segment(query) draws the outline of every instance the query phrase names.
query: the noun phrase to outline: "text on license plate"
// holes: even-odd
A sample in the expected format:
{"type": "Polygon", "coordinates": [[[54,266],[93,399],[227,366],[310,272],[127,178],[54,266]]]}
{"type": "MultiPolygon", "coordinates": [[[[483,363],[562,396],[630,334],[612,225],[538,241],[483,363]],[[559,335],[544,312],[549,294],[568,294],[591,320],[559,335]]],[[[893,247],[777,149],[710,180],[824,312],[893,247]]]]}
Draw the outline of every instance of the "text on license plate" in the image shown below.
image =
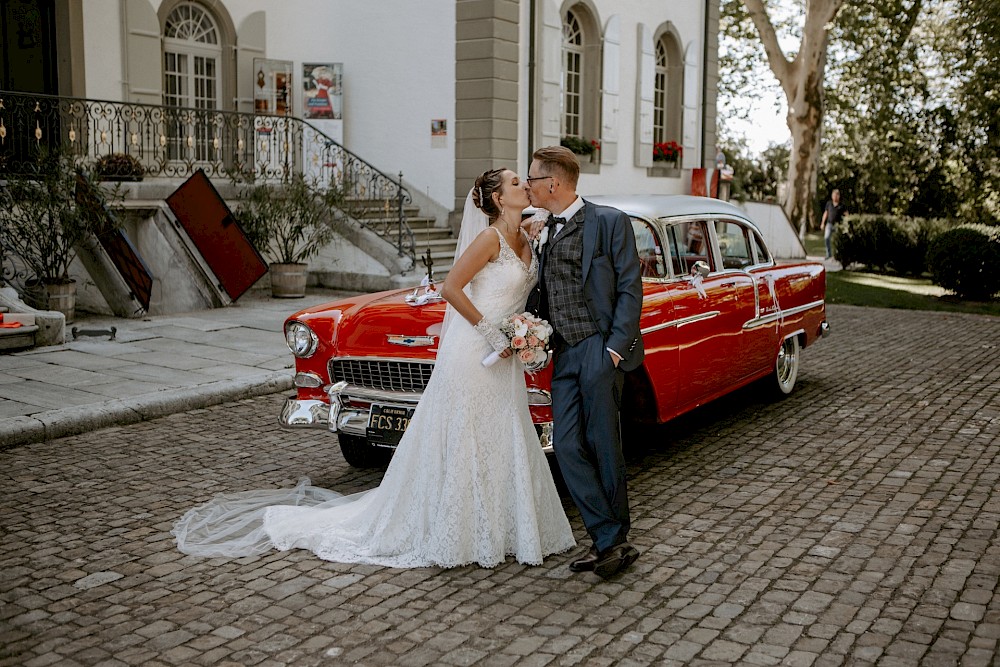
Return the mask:
{"type": "Polygon", "coordinates": [[[373,403],[370,409],[370,416],[366,434],[367,440],[372,444],[386,446],[394,446],[398,444],[414,412],[414,408],[373,403]]]}

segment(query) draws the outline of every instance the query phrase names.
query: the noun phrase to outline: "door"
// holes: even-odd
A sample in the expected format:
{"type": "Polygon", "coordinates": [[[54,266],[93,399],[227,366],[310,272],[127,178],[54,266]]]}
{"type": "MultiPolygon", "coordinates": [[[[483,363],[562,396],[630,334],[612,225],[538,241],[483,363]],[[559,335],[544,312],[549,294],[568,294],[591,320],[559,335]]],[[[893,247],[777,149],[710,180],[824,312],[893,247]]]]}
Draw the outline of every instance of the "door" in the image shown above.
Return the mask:
{"type": "Polygon", "coordinates": [[[164,34],[164,106],[184,108],[170,113],[167,130],[167,155],[169,160],[193,162],[214,160],[215,116],[212,112],[220,108],[219,100],[221,51],[220,34],[214,19],[204,9],[191,2],[177,6],[166,19],[164,34]]]}
{"type": "Polygon", "coordinates": [[[749,274],[721,270],[715,250],[715,239],[708,221],[695,220],[672,223],[668,228],[669,247],[674,278],[666,286],[673,309],[673,326],[678,355],[679,392],[677,405],[682,406],[703,402],[725,391],[732,383],[743,375],[741,364],[743,324],[753,317],[754,307],[753,283],[749,274]],[[710,273],[703,278],[695,269],[696,262],[706,262],[710,273]]]}

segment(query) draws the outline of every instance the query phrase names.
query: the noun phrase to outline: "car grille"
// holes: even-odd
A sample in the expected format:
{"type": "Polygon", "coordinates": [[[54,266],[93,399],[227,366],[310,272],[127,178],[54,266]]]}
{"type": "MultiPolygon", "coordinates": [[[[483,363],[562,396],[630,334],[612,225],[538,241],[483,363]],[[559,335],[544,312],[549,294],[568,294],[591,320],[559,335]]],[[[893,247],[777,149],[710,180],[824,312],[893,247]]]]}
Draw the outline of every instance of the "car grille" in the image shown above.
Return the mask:
{"type": "Polygon", "coordinates": [[[379,390],[414,392],[422,392],[426,387],[434,366],[433,362],[392,361],[370,360],[331,360],[329,364],[330,376],[334,382],[345,381],[352,385],[379,390]]]}

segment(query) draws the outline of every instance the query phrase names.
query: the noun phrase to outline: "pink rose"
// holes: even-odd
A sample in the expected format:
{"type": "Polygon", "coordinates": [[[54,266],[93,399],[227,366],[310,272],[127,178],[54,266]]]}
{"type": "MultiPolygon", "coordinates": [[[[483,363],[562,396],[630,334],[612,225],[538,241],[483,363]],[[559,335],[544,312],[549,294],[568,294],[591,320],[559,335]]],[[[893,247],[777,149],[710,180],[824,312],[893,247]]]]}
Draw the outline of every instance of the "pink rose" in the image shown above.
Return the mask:
{"type": "Polygon", "coordinates": [[[524,336],[514,336],[511,341],[511,347],[516,350],[519,350],[525,348],[527,342],[524,336]]]}
{"type": "Polygon", "coordinates": [[[538,338],[534,335],[529,335],[527,339],[527,345],[532,348],[536,348],[540,346],[539,344],[540,342],[538,338]]]}
{"type": "Polygon", "coordinates": [[[535,351],[528,349],[523,349],[518,354],[518,358],[524,363],[533,363],[535,356],[535,351]]]}

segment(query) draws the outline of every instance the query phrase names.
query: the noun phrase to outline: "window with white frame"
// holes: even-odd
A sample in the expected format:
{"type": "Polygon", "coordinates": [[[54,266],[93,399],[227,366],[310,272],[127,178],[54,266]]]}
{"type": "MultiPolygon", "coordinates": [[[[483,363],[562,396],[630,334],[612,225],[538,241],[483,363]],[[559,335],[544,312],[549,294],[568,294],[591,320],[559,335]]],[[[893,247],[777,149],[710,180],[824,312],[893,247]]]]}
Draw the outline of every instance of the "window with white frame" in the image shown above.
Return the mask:
{"type": "Polygon", "coordinates": [[[660,151],[670,153],[679,149],[682,136],[683,96],[683,58],[679,40],[672,26],[668,25],[662,29],[654,44],[653,131],[653,145],[660,147],[660,151]]]}
{"type": "MultiPolygon", "coordinates": [[[[214,19],[203,7],[192,1],[174,7],[165,22],[163,43],[164,55],[164,105],[170,107],[184,107],[207,111],[219,109],[221,47],[219,30],[214,19]]],[[[211,125],[206,116],[193,112],[189,114],[174,114],[168,128],[168,159],[210,160],[212,134],[211,125]]]]}
{"type": "Polygon", "coordinates": [[[666,105],[668,74],[666,48],[662,40],[658,40],[655,46],[654,104],[654,143],[666,142],[668,138],[666,134],[666,105]]]}
{"type": "Polygon", "coordinates": [[[573,11],[568,11],[563,25],[563,99],[562,136],[582,137],[581,115],[582,111],[584,43],[584,37],[579,18],[573,11]]]}

